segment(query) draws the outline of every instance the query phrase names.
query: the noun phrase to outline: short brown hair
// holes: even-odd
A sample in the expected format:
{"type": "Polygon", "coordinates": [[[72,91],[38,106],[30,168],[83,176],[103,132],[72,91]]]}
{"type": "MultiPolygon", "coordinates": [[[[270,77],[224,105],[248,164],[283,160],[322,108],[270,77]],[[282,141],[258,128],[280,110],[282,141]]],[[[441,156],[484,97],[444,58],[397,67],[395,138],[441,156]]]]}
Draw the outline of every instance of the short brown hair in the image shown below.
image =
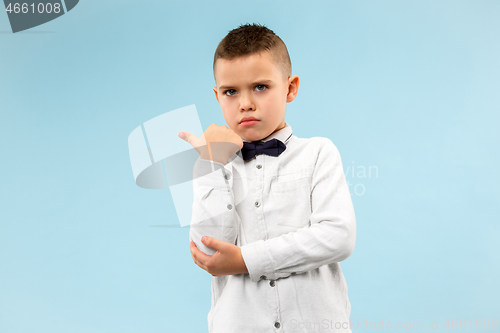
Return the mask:
{"type": "Polygon", "coordinates": [[[213,70],[215,78],[215,67],[217,59],[224,59],[231,60],[238,57],[249,55],[266,51],[271,51],[273,58],[285,77],[291,77],[291,61],[285,43],[274,32],[263,25],[255,24],[244,24],[232,30],[222,39],[217,48],[214,55],[213,70]]]}

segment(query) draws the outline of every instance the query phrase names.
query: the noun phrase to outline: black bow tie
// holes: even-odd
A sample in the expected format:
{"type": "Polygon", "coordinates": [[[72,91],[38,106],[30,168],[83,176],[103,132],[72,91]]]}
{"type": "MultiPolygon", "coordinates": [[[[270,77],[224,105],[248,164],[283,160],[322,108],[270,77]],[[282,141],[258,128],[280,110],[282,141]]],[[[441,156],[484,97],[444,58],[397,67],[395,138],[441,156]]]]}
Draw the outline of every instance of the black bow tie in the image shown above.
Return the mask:
{"type": "Polygon", "coordinates": [[[286,148],[285,144],[279,140],[275,138],[267,141],[263,143],[251,142],[243,142],[243,148],[241,149],[244,161],[246,161],[252,158],[257,155],[262,154],[266,154],[272,156],[279,156],[286,148]]]}

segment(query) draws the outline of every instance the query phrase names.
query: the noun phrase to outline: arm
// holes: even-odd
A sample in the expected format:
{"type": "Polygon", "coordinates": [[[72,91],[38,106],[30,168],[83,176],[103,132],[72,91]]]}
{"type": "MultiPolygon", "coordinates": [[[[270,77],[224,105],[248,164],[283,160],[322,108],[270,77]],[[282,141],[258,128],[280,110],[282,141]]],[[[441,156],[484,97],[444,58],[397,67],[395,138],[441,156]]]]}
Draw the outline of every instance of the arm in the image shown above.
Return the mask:
{"type": "Polygon", "coordinates": [[[190,240],[194,242],[199,250],[206,254],[211,255],[217,251],[207,246],[201,242],[201,237],[208,236],[223,241],[235,244],[238,231],[238,226],[239,217],[236,212],[232,187],[232,175],[230,163],[228,169],[224,168],[224,164],[200,158],[194,163],[193,174],[193,194],[192,217],[190,227],[190,240]]]}
{"type": "Polygon", "coordinates": [[[260,240],[241,246],[241,252],[252,281],[259,281],[261,274],[271,279],[289,276],[292,272],[299,273],[315,269],[323,265],[344,260],[350,256],[354,249],[356,234],[355,216],[350,194],[345,178],[339,152],[331,140],[327,140],[320,150],[312,177],[312,189],[311,196],[312,212],[310,216],[310,224],[295,231],[273,238],[265,240],[260,240]]]}

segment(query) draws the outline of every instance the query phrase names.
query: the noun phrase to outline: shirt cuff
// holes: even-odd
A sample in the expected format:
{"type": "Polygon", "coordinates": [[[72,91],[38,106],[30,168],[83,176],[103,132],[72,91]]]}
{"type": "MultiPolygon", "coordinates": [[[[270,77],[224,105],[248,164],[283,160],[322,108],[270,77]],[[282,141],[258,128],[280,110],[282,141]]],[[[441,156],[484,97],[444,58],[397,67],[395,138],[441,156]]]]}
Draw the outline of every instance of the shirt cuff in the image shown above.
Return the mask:
{"type": "Polygon", "coordinates": [[[219,162],[203,159],[200,156],[195,162],[193,168],[193,179],[197,185],[205,186],[211,186],[219,188],[223,188],[232,187],[232,169],[231,165],[225,165],[219,162]]]}
{"type": "Polygon", "coordinates": [[[266,244],[264,240],[259,240],[254,242],[244,245],[240,247],[242,256],[248,271],[251,281],[257,282],[261,279],[275,279],[274,268],[273,270],[272,260],[269,256],[268,252],[266,248],[266,244]]]}

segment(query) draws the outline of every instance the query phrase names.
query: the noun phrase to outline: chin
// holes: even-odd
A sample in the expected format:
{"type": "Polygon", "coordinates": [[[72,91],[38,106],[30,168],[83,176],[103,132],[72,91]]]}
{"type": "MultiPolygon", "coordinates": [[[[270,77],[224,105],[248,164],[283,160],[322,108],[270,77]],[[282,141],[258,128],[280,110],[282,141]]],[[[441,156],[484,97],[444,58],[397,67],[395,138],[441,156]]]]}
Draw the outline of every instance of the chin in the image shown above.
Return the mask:
{"type": "Polygon", "coordinates": [[[262,137],[243,137],[244,140],[252,142],[253,141],[258,141],[264,138],[262,137]]]}

